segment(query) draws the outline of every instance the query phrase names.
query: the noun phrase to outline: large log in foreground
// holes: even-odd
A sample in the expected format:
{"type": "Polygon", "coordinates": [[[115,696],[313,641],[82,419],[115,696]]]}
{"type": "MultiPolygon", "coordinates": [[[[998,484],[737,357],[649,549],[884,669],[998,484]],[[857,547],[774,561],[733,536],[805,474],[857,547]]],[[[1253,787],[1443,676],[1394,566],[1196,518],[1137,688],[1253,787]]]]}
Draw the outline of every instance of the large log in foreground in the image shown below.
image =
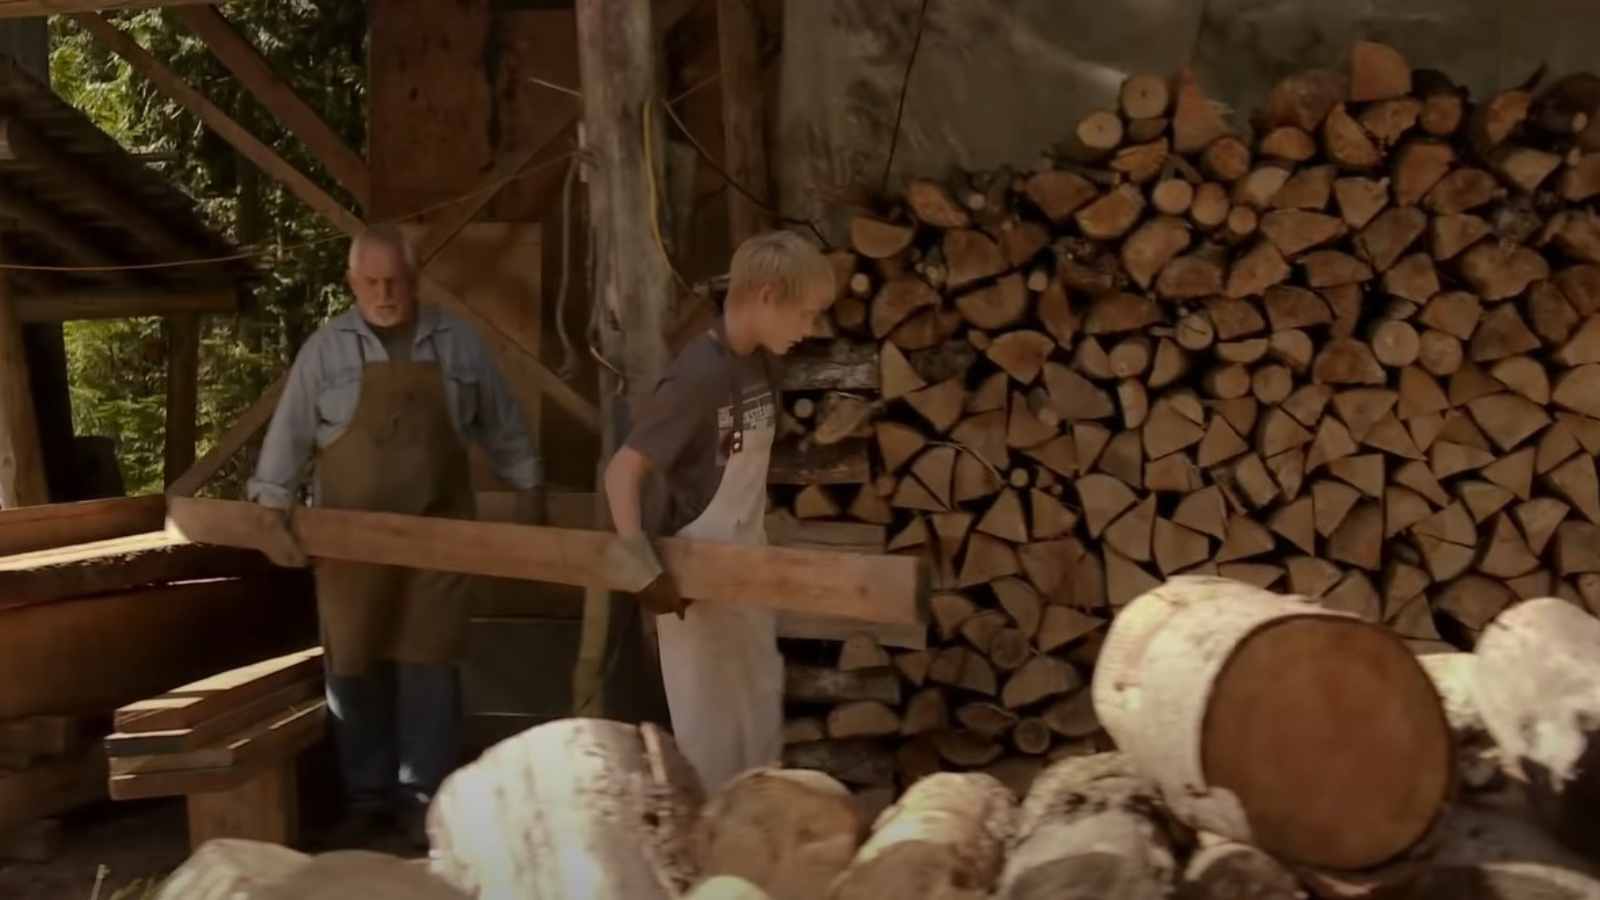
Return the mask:
{"type": "MultiPolygon", "coordinates": [[[[293,529],[303,550],[312,557],[549,582],[622,591],[640,590],[645,585],[629,582],[616,564],[614,533],[351,511],[301,508],[293,513],[293,529]]],[[[919,610],[921,582],[917,559],[840,553],[818,550],[741,545],[667,538],[656,542],[663,565],[684,597],[766,605],[781,610],[891,624],[914,624],[922,620],[919,610]]],[[[262,549],[279,529],[274,512],[252,503],[171,497],[168,525],[195,542],[262,549]]]]}
{"type": "Polygon", "coordinates": [[[1350,616],[1223,578],[1181,575],[1141,596],[1115,619],[1099,659],[1093,683],[1095,709],[1108,733],[1160,786],[1172,811],[1191,825],[1255,845],[1282,858],[1307,865],[1351,869],[1377,865],[1408,849],[1434,825],[1452,789],[1452,738],[1437,693],[1411,652],[1390,632],[1350,616]]]}

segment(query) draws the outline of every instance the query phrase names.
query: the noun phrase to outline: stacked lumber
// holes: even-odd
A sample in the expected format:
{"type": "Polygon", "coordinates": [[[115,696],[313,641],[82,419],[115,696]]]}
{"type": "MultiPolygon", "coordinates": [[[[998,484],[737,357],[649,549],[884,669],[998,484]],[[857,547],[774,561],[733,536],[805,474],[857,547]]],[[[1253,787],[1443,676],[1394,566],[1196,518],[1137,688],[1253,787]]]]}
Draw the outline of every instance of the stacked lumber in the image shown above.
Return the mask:
{"type": "MultiPolygon", "coordinates": [[[[1489,897],[1511,900],[1579,900],[1600,895],[1600,871],[1591,852],[1555,841],[1545,827],[1592,811],[1593,770],[1576,761],[1600,743],[1595,714],[1600,623],[1557,598],[1523,603],[1490,624],[1477,657],[1483,677],[1457,683],[1465,692],[1441,702],[1420,659],[1391,630],[1348,613],[1219,577],[1176,577],[1138,598],[1111,627],[1091,696],[1122,750],[1059,759],[1021,792],[981,771],[924,775],[879,814],[865,815],[842,782],[817,771],[765,768],[744,772],[707,797],[670,738],[650,725],[573,718],[536,727],[503,742],[446,780],[429,814],[432,872],[468,897],[507,898],[826,900],[956,898],[1230,898],[1489,897]],[[1499,741],[1499,709],[1520,709],[1527,724],[1495,747],[1534,802],[1453,789],[1451,757],[1463,711],[1474,703],[1499,741]],[[1541,640],[1559,651],[1534,661],[1541,640]],[[1553,704],[1530,697],[1541,686],[1553,704]]],[[[257,897],[253,886],[281,879],[285,859],[235,842],[212,842],[174,875],[174,883],[229,885],[242,897],[257,897]]]]}
{"type": "Polygon", "coordinates": [[[60,840],[54,815],[107,797],[107,760],[101,743],[116,707],[211,673],[303,645],[316,635],[310,585],[303,573],[275,573],[259,553],[193,544],[162,532],[165,498],[141,497],[0,510],[0,666],[0,855],[46,857],[60,840]]]}
{"type": "Polygon", "coordinates": [[[852,521],[886,526],[889,552],[925,555],[936,576],[929,647],[897,654],[851,675],[878,679],[870,696],[807,697],[794,708],[797,741],[877,739],[908,779],[941,768],[1035,770],[1054,755],[1093,750],[1097,729],[1084,696],[1105,623],[1133,598],[1174,574],[1214,574],[1297,595],[1391,628],[1420,652],[1468,648],[1498,612],[1528,597],[1555,596],[1600,611],[1600,268],[1600,81],[1589,75],[1515,88],[1475,100],[1440,72],[1413,69],[1392,47],[1362,42],[1342,70],[1298,72],[1278,84],[1248,130],[1234,127],[1190,75],[1129,78],[1115,108],[1092,113],[1031,172],[1001,171],[910,181],[903,195],[852,221],[849,248],[833,254],[841,282],[828,358],[858,358],[852,347],[877,348],[877,383],[830,387],[809,376],[787,406],[809,397],[840,412],[839,426],[806,430],[811,440],[867,434],[868,475],[848,491],[825,483],[775,485],[773,501],[815,521],[852,521]]]}
{"type": "Polygon", "coordinates": [[[322,650],[316,647],[226,671],[117,709],[114,720],[116,730],[104,739],[110,774],[110,796],[117,801],[179,795],[186,797],[191,844],[195,849],[211,838],[241,838],[293,843],[297,826],[296,760],[300,753],[323,738],[327,712],[323,692],[322,650]]]}

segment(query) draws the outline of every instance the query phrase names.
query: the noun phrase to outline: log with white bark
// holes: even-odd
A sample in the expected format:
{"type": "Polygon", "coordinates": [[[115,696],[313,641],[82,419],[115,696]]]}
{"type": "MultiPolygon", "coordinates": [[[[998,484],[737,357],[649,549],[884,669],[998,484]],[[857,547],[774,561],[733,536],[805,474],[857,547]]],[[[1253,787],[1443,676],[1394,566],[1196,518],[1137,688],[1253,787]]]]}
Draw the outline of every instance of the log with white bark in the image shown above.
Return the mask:
{"type": "Polygon", "coordinates": [[[431,869],[454,886],[484,900],[587,897],[643,900],[676,896],[696,880],[690,830],[705,797],[697,775],[668,735],[648,724],[638,726],[596,719],[565,719],[534,727],[497,745],[447,778],[428,809],[427,828],[432,848],[431,869]]]}
{"type": "Polygon", "coordinates": [[[1117,744],[1157,782],[1174,813],[1195,827],[1251,843],[1283,859],[1312,865],[1358,868],[1379,863],[1412,846],[1436,820],[1454,785],[1450,732],[1436,692],[1405,644],[1382,628],[1310,603],[1221,578],[1181,575],[1143,595],[1117,617],[1102,649],[1093,682],[1096,713],[1117,744]]]}
{"type": "Polygon", "coordinates": [[[996,895],[1001,900],[1143,900],[1169,896],[1176,869],[1175,852],[1158,808],[1160,798],[1155,784],[1135,771],[1131,761],[1117,753],[1066,759],[1053,764],[1036,778],[1023,804],[996,895]]]}
{"type": "Polygon", "coordinates": [[[918,780],[898,801],[878,818],[871,835],[848,868],[833,883],[825,895],[832,900],[887,900],[893,898],[928,900],[986,896],[1004,864],[1005,843],[1013,829],[1016,811],[1012,793],[994,777],[981,774],[940,773],[918,780]]]}
{"type": "Polygon", "coordinates": [[[744,773],[715,792],[700,812],[694,831],[694,849],[698,873],[703,878],[721,875],[738,876],[761,889],[774,900],[803,900],[817,896],[819,886],[831,883],[855,856],[863,826],[848,788],[821,772],[779,769],[762,769],[744,773]]]}
{"type": "Polygon", "coordinates": [[[1543,821],[1568,844],[1587,853],[1600,853],[1600,821],[1594,813],[1600,806],[1600,652],[1600,622],[1581,608],[1558,598],[1541,598],[1512,606],[1492,621],[1478,642],[1474,698],[1484,720],[1509,764],[1519,768],[1528,788],[1529,799],[1543,821]]]}

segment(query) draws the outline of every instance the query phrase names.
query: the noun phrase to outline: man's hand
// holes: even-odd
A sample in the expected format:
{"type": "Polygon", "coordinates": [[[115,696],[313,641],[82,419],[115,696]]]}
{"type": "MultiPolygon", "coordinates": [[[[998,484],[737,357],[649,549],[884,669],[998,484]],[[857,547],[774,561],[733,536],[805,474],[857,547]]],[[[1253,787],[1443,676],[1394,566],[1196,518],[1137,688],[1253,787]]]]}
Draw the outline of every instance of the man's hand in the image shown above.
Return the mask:
{"type": "Polygon", "coordinates": [[[268,507],[263,507],[267,514],[266,519],[272,523],[272,527],[268,529],[263,551],[274,564],[287,568],[306,568],[309,564],[309,559],[293,533],[291,522],[291,509],[287,508],[280,509],[268,507]]]}
{"type": "Polygon", "coordinates": [[[519,494],[517,501],[517,521],[523,524],[534,525],[545,525],[548,520],[548,513],[545,487],[538,485],[519,494]]]}
{"type": "Polygon", "coordinates": [[[624,585],[639,585],[631,591],[642,607],[658,615],[674,613],[681,619],[690,602],[679,594],[675,585],[663,569],[647,536],[641,532],[627,537],[620,537],[613,545],[613,553],[608,563],[624,585]]]}

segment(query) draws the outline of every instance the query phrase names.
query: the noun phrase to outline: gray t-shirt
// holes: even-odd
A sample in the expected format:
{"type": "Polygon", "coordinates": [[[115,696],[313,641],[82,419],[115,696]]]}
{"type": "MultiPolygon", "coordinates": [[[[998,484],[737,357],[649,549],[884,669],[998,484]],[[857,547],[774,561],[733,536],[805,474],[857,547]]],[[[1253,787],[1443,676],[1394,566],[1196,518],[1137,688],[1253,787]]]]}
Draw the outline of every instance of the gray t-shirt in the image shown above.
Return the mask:
{"type": "Polygon", "coordinates": [[[651,397],[636,410],[635,421],[625,443],[651,461],[656,475],[646,487],[643,508],[643,527],[650,534],[674,534],[693,521],[706,509],[717,491],[732,448],[735,396],[739,398],[738,416],[744,431],[774,427],[776,405],[769,374],[770,362],[763,350],[739,358],[724,345],[720,319],[712,332],[694,337],[668,366],[651,397]]]}
{"type": "Polygon", "coordinates": [[[411,349],[415,339],[416,325],[414,320],[398,326],[382,327],[367,323],[383,344],[389,360],[393,362],[411,362],[411,349]]]}

